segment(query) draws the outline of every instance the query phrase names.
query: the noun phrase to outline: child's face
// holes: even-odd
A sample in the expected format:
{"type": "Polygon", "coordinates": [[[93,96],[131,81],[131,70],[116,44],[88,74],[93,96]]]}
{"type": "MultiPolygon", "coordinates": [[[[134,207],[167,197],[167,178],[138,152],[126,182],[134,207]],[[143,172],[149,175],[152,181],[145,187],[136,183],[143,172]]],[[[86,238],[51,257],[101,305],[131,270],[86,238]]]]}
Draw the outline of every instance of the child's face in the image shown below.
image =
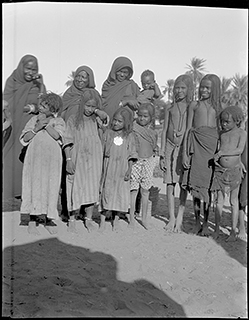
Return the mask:
{"type": "Polygon", "coordinates": [[[146,75],[148,76],[144,76],[141,80],[142,86],[144,90],[149,90],[147,89],[153,88],[153,85],[155,81],[153,76],[151,75],[146,75]]]}
{"type": "Polygon", "coordinates": [[[180,81],[180,82],[177,83],[174,88],[174,96],[176,101],[180,101],[184,99],[185,97],[186,99],[188,89],[185,83],[180,81]]]}
{"type": "Polygon", "coordinates": [[[84,110],[84,115],[88,117],[92,115],[93,114],[95,109],[96,109],[97,105],[96,101],[92,99],[93,100],[89,100],[85,103],[84,110]]]}
{"type": "Polygon", "coordinates": [[[53,115],[53,114],[50,110],[49,106],[46,101],[44,101],[40,103],[38,108],[40,113],[44,114],[47,117],[49,117],[53,115]]]}
{"type": "Polygon", "coordinates": [[[142,126],[147,126],[151,121],[151,117],[148,110],[146,109],[140,109],[137,114],[137,123],[142,126]]]}
{"type": "Polygon", "coordinates": [[[204,100],[209,99],[211,95],[211,90],[212,82],[209,80],[203,80],[202,82],[201,80],[200,87],[200,91],[201,99],[204,100]]]}
{"type": "Polygon", "coordinates": [[[83,70],[75,77],[74,82],[75,86],[79,89],[81,89],[86,88],[89,84],[89,77],[87,73],[83,70]]]}
{"type": "Polygon", "coordinates": [[[118,115],[115,115],[112,121],[112,127],[114,131],[122,131],[124,127],[124,120],[121,114],[116,114],[118,115]]]}
{"type": "Polygon", "coordinates": [[[128,68],[123,68],[119,70],[116,73],[116,79],[120,82],[122,82],[127,79],[130,73],[128,68]]]}
{"type": "Polygon", "coordinates": [[[24,76],[25,80],[29,82],[33,80],[33,76],[37,74],[38,70],[38,69],[37,65],[35,61],[31,61],[27,62],[24,66],[24,70],[23,68],[24,74],[24,76]]]}
{"type": "Polygon", "coordinates": [[[233,118],[231,114],[225,113],[224,112],[221,116],[221,125],[223,130],[227,132],[235,128],[236,126],[237,128],[237,125],[233,118]]]}

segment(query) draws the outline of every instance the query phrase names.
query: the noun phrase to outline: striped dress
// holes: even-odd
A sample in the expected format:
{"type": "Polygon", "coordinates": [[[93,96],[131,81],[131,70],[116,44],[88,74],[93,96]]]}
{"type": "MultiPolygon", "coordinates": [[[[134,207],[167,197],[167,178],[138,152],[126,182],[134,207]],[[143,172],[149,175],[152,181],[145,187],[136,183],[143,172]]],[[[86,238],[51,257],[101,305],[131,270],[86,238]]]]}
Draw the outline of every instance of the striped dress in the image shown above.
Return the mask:
{"type": "Polygon", "coordinates": [[[130,207],[130,181],[125,181],[124,176],[128,169],[128,159],[137,159],[137,155],[134,135],[133,133],[129,134],[127,138],[123,138],[122,144],[114,144],[114,138],[113,131],[109,129],[105,133],[103,138],[104,142],[104,155],[103,176],[101,188],[101,209],[108,210],[118,211],[123,212],[127,212],[130,207]]]}
{"type": "Polygon", "coordinates": [[[68,145],[72,145],[71,153],[71,157],[75,167],[75,172],[73,175],[67,174],[66,184],[67,186],[67,198],[68,210],[70,211],[79,209],[83,205],[92,204],[99,201],[99,191],[102,168],[103,153],[102,144],[99,135],[97,122],[95,117],[84,117],[84,123],[79,125],[78,130],[75,126],[74,121],[75,115],[71,115],[66,124],[66,129],[64,143],[64,147],[68,145]]]}

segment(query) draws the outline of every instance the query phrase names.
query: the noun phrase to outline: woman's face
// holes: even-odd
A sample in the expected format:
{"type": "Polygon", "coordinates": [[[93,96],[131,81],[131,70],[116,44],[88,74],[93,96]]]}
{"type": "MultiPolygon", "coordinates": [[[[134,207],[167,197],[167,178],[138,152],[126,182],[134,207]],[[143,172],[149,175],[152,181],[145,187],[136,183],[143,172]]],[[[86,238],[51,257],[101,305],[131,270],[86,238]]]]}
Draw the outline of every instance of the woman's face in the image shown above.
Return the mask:
{"type": "Polygon", "coordinates": [[[27,62],[24,66],[24,70],[23,68],[24,74],[24,76],[25,80],[29,82],[32,81],[34,76],[36,75],[38,71],[38,67],[36,62],[34,61],[31,61],[27,62]]]}
{"type": "Polygon", "coordinates": [[[82,71],[78,73],[74,80],[74,83],[77,89],[83,89],[87,87],[88,87],[89,83],[89,76],[83,69],[82,71]]]}
{"type": "Polygon", "coordinates": [[[116,77],[117,81],[122,82],[128,78],[130,74],[129,69],[127,68],[123,68],[119,70],[116,73],[116,77]]]}

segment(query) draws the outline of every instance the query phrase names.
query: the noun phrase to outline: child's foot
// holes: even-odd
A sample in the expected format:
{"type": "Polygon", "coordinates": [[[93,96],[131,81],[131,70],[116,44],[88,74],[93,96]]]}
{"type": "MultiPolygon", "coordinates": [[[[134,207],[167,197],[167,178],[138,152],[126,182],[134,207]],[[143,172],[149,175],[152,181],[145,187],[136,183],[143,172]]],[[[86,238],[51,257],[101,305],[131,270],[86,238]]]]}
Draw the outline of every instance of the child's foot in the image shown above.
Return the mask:
{"type": "Polygon", "coordinates": [[[128,228],[134,229],[135,225],[135,219],[133,218],[134,219],[130,219],[128,226],[128,228]]]}
{"type": "Polygon", "coordinates": [[[219,238],[219,230],[215,230],[212,236],[213,236],[213,239],[216,240],[219,238]]]}
{"type": "Polygon", "coordinates": [[[198,234],[198,235],[203,236],[209,237],[207,236],[211,235],[209,233],[208,227],[203,225],[202,228],[202,229],[198,234]]]}
{"type": "Polygon", "coordinates": [[[200,235],[200,234],[202,231],[202,225],[198,222],[199,223],[195,223],[197,224],[195,225],[193,233],[196,235],[200,235]]]}
{"type": "Polygon", "coordinates": [[[245,231],[246,230],[239,230],[239,232],[237,236],[240,240],[247,241],[247,235],[245,231]]]}
{"type": "Polygon", "coordinates": [[[28,225],[28,233],[31,234],[36,235],[40,235],[40,233],[37,228],[36,226],[36,222],[34,221],[30,221],[28,225]]]}
{"type": "Polygon", "coordinates": [[[85,227],[87,228],[88,232],[91,232],[95,230],[95,227],[92,221],[92,219],[85,217],[85,227]]]}
{"type": "Polygon", "coordinates": [[[67,231],[73,233],[78,233],[76,227],[76,221],[74,220],[69,220],[68,222],[68,226],[67,231]]]}
{"type": "Polygon", "coordinates": [[[119,217],[117,216],[115,216],[113,223],[113,231],[118,232],[120,229],[119,221],[119,217]]]}
{"type": "Polygon", "coordinates": [[[173,231],[173,232],[178,233],[183,233],[183,231],[182,224],[178,224],[178,222],[175,226],[174,230],[173,231]]]}
{"type": "Polygon", "coordinates": [[[56,234],[58,232],[57,227],[57,226],[51,219],[47,219],[45,224],[44,226],[47,231],[51,234],[56,234]]]}
{"type": "Polygon", "coordinates": [[[237,240],[237,237],[235,232],[231,231],[230,235],[229,236],[226,240],[226,242],[233,242],[237,240]]]}
{"type": "Polygon", "coordinates": [[[147,219],[142,219],[141,222],[143,226],[147,231],[149,227],[148,228],[148,223],[147,219]]]}
{"type": "Polygon", "coordinates": [[[175,223],[175,219],[170,219],[169,222],[164,228],[166,231],[174,231],[175,223]]]}
{"type": "Polygon", "coordinates": [[[106,223],[105,222],[101,222],[100,225],[99,230],[98,228],[99,233],[103,233],[105,230],[106,224],[105,226],[106,223]]]}

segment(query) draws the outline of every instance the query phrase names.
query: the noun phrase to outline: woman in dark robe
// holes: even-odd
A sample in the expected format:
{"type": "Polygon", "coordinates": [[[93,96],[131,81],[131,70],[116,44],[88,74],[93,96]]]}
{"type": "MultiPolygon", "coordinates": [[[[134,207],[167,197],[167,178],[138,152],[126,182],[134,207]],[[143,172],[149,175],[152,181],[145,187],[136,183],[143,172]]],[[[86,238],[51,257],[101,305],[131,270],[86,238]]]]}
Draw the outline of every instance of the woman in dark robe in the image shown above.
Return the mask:
{"type": "Polygon", "coordinates": [[[138,108],[138,103],[137,98],[140,93],[139,87],[131,78],[133,74],[133,67],[132,63],[130,59],[126,57],[119,57],[114,60],[112,65],[111,70],[106,80],[103,84],[102,89],[102,93],[103,109],[111,118],[116,110],[121,106],[128,107],[134,111],[138,108]]]}
{"type": "Polygon", "coordinates": [[[45,92],[45,87],[43,83],[43,78],[41,74],[38,74],[38,61],[36,57],[28,54],[22,57],[17,67],[6,81],[3,95],[3,99],[7,101],[12,121],[10,132],[3,148],[3,199],[6,200],[15,197],[21,197],[22,175],[22,162],[19,157],[23,148],[19,140],[22,131],[24,127],[33,114],[38,113],[39,94],[45,92]]]}

